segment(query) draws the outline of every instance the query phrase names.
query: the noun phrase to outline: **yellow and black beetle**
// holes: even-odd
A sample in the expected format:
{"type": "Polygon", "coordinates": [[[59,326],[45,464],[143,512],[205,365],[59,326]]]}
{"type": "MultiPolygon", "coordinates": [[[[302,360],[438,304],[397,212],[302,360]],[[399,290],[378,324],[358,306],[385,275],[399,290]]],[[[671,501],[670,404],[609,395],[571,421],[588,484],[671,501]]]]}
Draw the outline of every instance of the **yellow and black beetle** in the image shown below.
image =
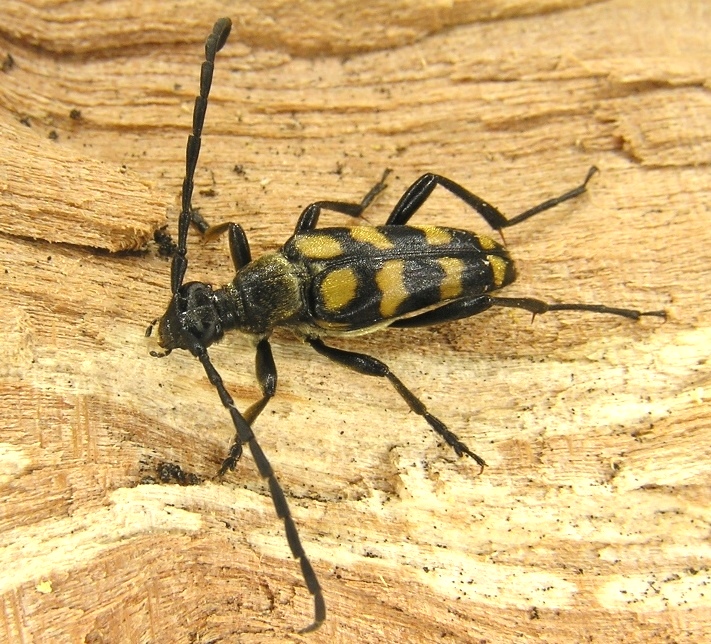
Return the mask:
{"type": "Polygon", "coordinates": [[[368,333],[384,327],[411,327],[437,324],[472,316],[494,306],[516,307],[537,314],[553,310],[576,310],[619,315],[633,319],[643,316],[665,317],[663,311],[644,312],[601,305],[573,304],[548,304],[537,299],[493,297],[487,293],[500,289],[515,280],[515,269],[506,247],[486,236],[451,228],[407,225],[438,184],[469,205],[496,231],[509,227],[582,193],[596,169],[591,168],[582,184],[511,219],[505,218],[496,208],[449,179],[435,174],[424,174],[403,194],[384,226],[365,226],[316,229],[323,208],[357,218],[384,187],[389,169],[359,204],[324,200],[309,205],[300,216],[293,236],[278,251],[252,261],[246,234],[238,224],[228,223],[210,228],[191,204],[194,178],[216,53],[223,47],[231,30],[230,19],[218,20],[206,42],[200,82],[200,93],[195,102],[192,133],[188,138],[177,248],[171,264],[172,299],[158,326],[159,343],[165,352],[152,354],[161,357],[176,349],[186,349],[198,358],[232,418],[237,433],[219,474],[234,468],[247,443],[262,477],[267,478],[277,515],[284,520],[288,542],[294,556],[300,559],[304,580],[315,601],[315,621],[301,632],[313,631],[324,621],[326,612],[321,587],[302,546],[281,486],[250,428],[276,390],[277,374],[268,339],[275,327],[287,327],[324,356],[362,374],[387,378],[413,411],[418,414],[460,455],[470,456],[482,467],[486,464],[450,431],[382,362],[370,356],[326,346],[324,337],[368,333]],[[232,328],[254,338],[256,345],[256,374],[263,396],[243,413],[237,410],[206,350],[232,328]],[[208,236],[227,232],[236,276],[222,289],[198,282],[182,283],[187,267],[186,249],[188,229],[191,223],[208,236]]]}

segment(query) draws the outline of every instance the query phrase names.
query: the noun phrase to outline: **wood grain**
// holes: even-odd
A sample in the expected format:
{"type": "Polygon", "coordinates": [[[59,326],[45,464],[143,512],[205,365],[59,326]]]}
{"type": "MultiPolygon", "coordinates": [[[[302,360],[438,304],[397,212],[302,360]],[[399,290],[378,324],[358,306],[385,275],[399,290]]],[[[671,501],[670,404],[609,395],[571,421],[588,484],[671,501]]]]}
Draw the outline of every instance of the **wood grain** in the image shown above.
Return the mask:
{"type": "MultiPolygon", "coordinates": [[[[711,425],[709,417],[711,129],[709,7],[704,3],[586,2],[316,3],[246,2],[231,10],[215,1],[177,3],[49,3],[9,0],[0,32],[0,124],[5,149],[0,166],[0,308],[4,322],[1,369],[0,640],[10,642],[530,642],[701,642],[711,634],[708,531],[711,518],[711,425]],[[520,311],[501,310],[437,328],[380,333],[340,344],[381,358],[490,465],[481,476],[474,464],[456,458],[387,386],[330,365],[285,332],[273,336],[280,391],[254,428],[284,487],[307,550],[324,586],[329,615],[322,629],[306,638],[294,634],[310,620],[311,603],[261,480],[248,456],[223,482],[213,478],[231,440],[232,426],[197,362],[181,353],[153,360],[143,329],[168,303],[169,264],[149,239],[159,225],[175,231],[184,150],[204,40],[215,18],[231,13],[236,28],[219,58],[198,171],[195,203],[211,222],[237,220],[246,228],[254,256],[278,248],[290,234],[301,208],[320,198],[358,200],[388,166],[394,168],[389,187],[366,214],[369,223],[383,222],[402,191],[425,170],[450,176],[511,215],[579,183],[591,164],[600,168],[586,195],[505,233],[521,274],[506,294],[667,310],[670,319],[631,321],[568,313],[531,318],[520,311]],[[195,487],[149,484],[159,462],[173,462],[205,479],[195,487]]],[[[232,335],[210,353],[242,409],[258,396],[250,345],[232,335]]],[[[204,244],[191,235],[189,278],[224,284],[231,276],[225,240],[204,244]]],[[[419,220],[486,231],[484,223],[450,195],[435,193],[419,220]]],[[[324,225],[343,222],[329,213],[324,225]]]]}

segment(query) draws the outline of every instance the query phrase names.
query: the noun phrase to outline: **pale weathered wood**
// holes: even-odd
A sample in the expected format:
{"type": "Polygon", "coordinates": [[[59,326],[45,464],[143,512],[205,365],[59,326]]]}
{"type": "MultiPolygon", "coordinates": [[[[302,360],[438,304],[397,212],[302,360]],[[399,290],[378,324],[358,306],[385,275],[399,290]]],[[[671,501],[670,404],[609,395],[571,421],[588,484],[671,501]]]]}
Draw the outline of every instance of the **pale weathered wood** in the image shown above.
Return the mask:
{"type": "MultiPolygon", "coordinates": [[[[242,3],[232,11],[236,32],[219,57],[194,201],[210,221],[237,220],[247,229],[255,256],[278,247],[291,232],[301,207],[319,198],[358,199],[388,166],[396,171],[366,218],[380,223],[408,184],[428,169],[451,177],[513,214],[577,183],[592,163],[600,167],[588,194],[505,234],[521,277],[506,293],[669,310],[669,321],[628,321],[567,313],[536,318],[506,309],[442,327],[371,335],[342,344],[379,356],[490,464],[480,477],[474,464],[454,457],[388,387],[325,363],[285,332],[274,337],[280,392],[254,427],[287,493],[304,542],[325,589],[329,620],[310,642],[700,642],[711,628],[708,583],[711,459],[709,414],[711,122],[707,2],[514,3],[451,3],[242,3]]],[[[0,549],[0,640],[10,642],[256,642],[289,640],[311,618],[311,602],[250,457],[227,479],[189,487],[141,484],[165,460],[208,479],[218,469],[233,431],[198,363],[180,352],[156,361],[142,332],[167,304],[169,265],[151,242],[139,253],[96,251],[135,248],[167,221],[174,230],[187,132],[204,39],[225,3],[67,3],[5,2],[0,33],[0,125],[5,149],[0,166],[0,303],[2,314],[0,469],[3,497],[0,549]]],[[[231,336],[210,353],[242,408],[257,398],[250,346],[231,336]]],[[[225,241],[203,245],[191,237],[189,278],[221,283],[231,278],[225,241]]],[[[485,224],[449,195],[437,193],[418,219],[486,231],[485,224]]]]}

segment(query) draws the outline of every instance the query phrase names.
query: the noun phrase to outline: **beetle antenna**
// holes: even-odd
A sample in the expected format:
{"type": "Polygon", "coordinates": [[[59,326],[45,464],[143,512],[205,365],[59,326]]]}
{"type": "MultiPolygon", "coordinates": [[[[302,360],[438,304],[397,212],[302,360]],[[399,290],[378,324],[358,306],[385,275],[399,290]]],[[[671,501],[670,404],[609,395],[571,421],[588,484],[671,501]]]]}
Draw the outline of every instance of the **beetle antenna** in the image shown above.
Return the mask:
{"type": "Polygon", "coordinates": [[[271,497],[277,516],[283,521],[289,547],[294,557],[299,560],[303,578],[309,592],[314,598],[314,621],[309,625],[298,632],[307,633],[318,629],[326,617],[326,608],[322,590],[313,568],[303,547],[283,490],[269,462],[244,415],[238,411],[218,372],[213,365],[205,348],[196,346],[193,352],[202,364],[210,382],[215,388],[224,406],[230,414],[236,431],[236,445],[235,456],[230,455],[220,471],[221,475],[235,466],[232,460],[238,458],[241,453],[241,445],[245,443],[249,446],[253,459],[262,478],[267,480],[271,497]]]}
{"type": "Polygon", "coordinates": [[[178,246],[173,258],[171,268],[171,288],[173,293],[177,292],[182,285],[188,262],[186,257],[187,249],[187,236],[192,214],[192,206],[191,202],[194,185],[194,176],[200,150],[202,129],[204,124],[209,94],[212,82],[216,54],[224,46],[231,29],[231,19],[223,18],[216,22],[210,35],[207,39],[205,45],[205,60],[202,64],[201,69],[199,94],[195,99],[193,114],[193,129],[187,140],[186,153],[186,170],[182,190],[181,211],[179,219],[178,236],[178,246]]]}

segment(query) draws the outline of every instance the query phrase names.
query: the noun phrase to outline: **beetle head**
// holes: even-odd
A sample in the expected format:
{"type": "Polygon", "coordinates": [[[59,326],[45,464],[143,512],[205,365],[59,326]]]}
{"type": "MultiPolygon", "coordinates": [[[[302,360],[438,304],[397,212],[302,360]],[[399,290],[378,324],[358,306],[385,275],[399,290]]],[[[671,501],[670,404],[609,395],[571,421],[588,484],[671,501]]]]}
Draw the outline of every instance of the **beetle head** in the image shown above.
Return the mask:
{"type": "Polygon", "coordinates": [[[205,348],[222,338],[224,331],[217,305],[215,293],[209,285],[198,282],[190,282],[182,285],[172,298],[165,313],[160,319],[158,327],[158,343],[165,351],[166,355],[174,349],[185,349],[194,354],[200,347],[205,348]]]}

